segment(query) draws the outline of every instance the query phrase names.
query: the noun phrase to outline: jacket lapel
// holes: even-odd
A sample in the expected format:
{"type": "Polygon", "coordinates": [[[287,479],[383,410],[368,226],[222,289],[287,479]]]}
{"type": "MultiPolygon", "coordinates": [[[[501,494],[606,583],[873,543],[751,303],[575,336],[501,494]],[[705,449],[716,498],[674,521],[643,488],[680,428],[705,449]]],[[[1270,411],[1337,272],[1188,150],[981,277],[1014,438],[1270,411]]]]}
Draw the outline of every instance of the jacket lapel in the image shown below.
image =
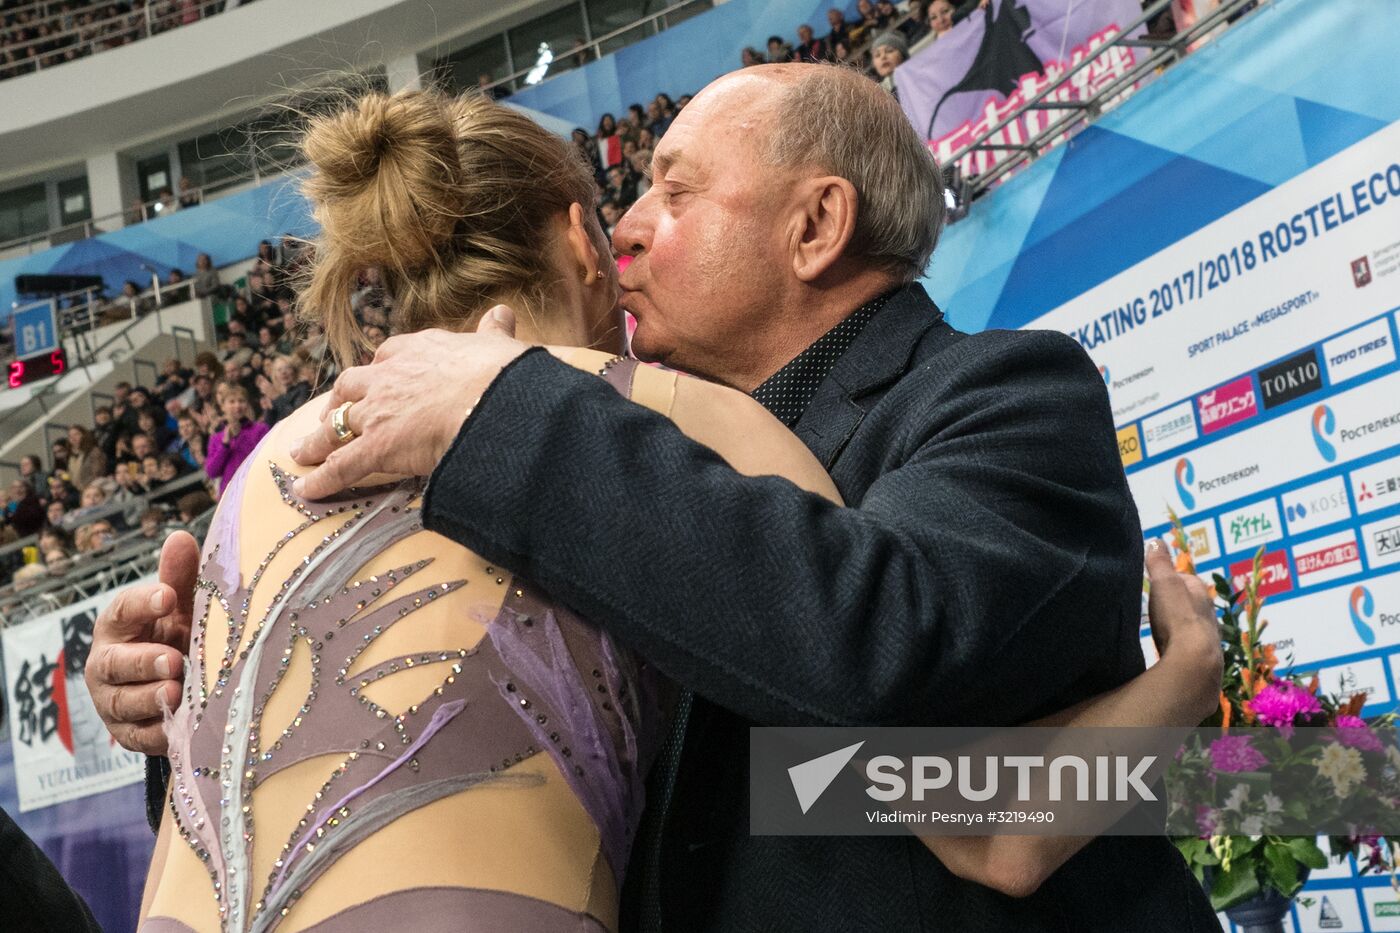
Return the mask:
{"type": "Polygon", "coordinates": [[[797,435],[829,470],[865,416],[866,410],[857,400],[891,384],[906,372],[913,353],[923,335],[944,317],[920,285],[907,286],[894,295],[884,309],[869,322],[823,382],[795,428],[797,435]]]}

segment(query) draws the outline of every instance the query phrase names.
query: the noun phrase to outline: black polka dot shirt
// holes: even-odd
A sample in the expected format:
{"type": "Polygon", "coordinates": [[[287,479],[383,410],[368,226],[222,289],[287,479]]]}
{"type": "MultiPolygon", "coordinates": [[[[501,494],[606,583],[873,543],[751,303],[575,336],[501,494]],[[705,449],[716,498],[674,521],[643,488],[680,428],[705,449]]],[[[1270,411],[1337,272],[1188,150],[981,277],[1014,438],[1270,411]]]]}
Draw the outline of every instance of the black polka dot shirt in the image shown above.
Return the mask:
{"type": "Polygon", "coordinates": [[[894,292],[880,296],[860,307],[784,366],[755,390],[751,396],[791,429],[795,426],[814,397],[818,388],[871,319],[885,306],[894,292]]]}

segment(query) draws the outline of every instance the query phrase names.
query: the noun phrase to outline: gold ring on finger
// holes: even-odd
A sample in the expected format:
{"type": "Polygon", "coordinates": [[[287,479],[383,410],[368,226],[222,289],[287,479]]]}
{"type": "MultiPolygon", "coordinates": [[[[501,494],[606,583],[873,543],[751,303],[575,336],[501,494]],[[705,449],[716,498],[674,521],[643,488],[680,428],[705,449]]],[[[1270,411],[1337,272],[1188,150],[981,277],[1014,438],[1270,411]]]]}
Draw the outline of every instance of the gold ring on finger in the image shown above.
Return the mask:
{"type": "Polygon", "coordinates": [[[338,441],[343,444],[353,439],[358,435],[350,428],[348,414],[353,402],[347,401],[332,411],[331,416],[331,427],[338,441]]]}

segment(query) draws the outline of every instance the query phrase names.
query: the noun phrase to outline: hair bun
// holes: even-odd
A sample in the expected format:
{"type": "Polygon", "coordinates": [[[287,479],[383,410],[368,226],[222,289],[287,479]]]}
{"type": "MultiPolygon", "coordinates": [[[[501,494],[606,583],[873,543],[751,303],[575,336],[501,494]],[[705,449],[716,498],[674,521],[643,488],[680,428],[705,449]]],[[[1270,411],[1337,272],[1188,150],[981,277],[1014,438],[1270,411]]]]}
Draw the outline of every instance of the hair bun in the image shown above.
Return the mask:
{"type": "Polygon", "coordinates": [[[435,262],[449,249],[458,223],[465,211],[461,164],[451,114],[440,95],[405,90],[390,96],[378,92],[363,96],[350,109],[311,120],[302,149],[315,170],[306,183],[328,246],[348,261],[380,266],[405,274],[435,262]]]}

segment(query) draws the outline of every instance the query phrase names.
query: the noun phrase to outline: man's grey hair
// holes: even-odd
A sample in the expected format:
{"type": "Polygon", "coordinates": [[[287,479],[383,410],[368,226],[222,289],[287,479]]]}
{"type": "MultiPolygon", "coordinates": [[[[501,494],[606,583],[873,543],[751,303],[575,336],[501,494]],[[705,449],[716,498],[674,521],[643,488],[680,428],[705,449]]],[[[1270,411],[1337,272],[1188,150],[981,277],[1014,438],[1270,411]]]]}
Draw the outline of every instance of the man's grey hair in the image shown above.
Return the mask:
{"type": "Polygon", "coordinates": [[[925,271],[944,222],[946,207],[940,170],[928,146],[918,135],[893,96],[855,70],[842,66],[826,65],[804,69],[805,74],[784,92],[778,104],[778,118],[771,136],[769,156],[775,165],[787,168],[811,165],[852,182],[858,197],[856,227],[846,254],[891,269],[906,283],[919,278],[925,271]]]}

